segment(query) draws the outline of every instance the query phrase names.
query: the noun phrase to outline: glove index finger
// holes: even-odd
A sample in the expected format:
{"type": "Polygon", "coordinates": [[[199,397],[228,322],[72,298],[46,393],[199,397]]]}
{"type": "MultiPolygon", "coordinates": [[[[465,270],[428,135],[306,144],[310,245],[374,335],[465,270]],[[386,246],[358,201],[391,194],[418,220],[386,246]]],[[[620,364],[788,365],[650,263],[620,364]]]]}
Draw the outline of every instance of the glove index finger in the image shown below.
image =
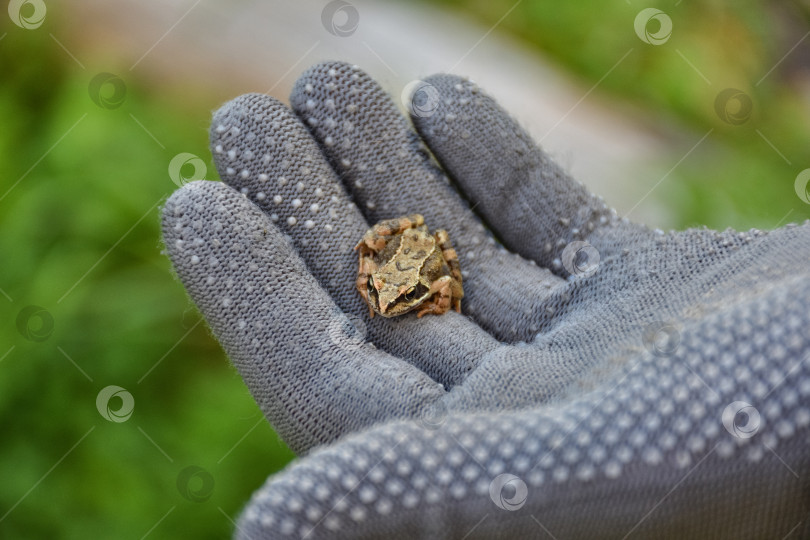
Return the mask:
{"type": "Polygon", "coordinates": [[[473,82],[455,75],[439,74],[426,78],[410,99],[418,103],[432,95],[435,106],[426,112],[417,107],[411,107],[411,118],[417,130],[445,169],[473,202],[477,211],[508,248],[562,275],[567,274],[561,263],[566,246],[573,242],[586,240],[596,244],[603,257],[623,247],[615,230],[609,235],[610,241],[602,241],[596,232],[607,227],[637,231],[643,228],[622,220],[600,198],[593,195],[580,183],[574,180],[539,147],[515,120],[473,82]]]}

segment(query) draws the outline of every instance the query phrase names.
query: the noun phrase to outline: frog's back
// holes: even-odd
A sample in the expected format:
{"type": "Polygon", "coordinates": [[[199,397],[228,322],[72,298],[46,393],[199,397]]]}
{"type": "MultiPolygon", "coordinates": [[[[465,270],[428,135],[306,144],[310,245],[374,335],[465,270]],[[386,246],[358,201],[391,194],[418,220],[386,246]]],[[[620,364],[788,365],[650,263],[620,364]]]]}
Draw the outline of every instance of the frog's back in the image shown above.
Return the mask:
{"type": "Polygon", "coordinates": [[[429,234],[426,224],[413,228],[391,236],[386,243],[385,247],[381,251],[375,255],[374,259],[381,270],[387,264],[392,264],[396,261],[404,262],[405,261],[413,262],[418,268],[427,257],[433,250],[435,245],[435,239],[429,234]]]}

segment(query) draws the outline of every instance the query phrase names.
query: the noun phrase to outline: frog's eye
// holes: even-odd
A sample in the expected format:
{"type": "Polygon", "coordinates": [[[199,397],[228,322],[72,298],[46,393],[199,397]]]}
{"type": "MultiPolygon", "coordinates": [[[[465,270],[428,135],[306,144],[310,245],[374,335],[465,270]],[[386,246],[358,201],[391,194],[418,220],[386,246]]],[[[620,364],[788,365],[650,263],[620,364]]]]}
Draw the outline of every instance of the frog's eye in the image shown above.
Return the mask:
{"type": "Polygon", "coordinates": [[[413,287],[405,293],[404,298],[407,300],[411,300],[416,297],[416,289],[417,288],[413,287]]]}

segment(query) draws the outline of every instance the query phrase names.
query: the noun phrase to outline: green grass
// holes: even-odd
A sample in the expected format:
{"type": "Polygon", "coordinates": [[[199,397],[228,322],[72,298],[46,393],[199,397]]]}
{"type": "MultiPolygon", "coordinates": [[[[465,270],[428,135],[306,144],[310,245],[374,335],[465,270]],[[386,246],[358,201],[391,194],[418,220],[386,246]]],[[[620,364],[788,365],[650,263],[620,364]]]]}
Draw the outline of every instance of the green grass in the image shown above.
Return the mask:
{"type": "MultiPolygon", "coordinates": [[[[209,334],[161,251],[159,213],[161,204],[176,187],[167,174],[170,159],[181,151],[195,153],[208,162],[207,131],[212,104],[202,95],[158,95],[136,78],[126,78],[127,94],[122,106],[109,110],[98,107],[89,97],[88,84],[94,73],[82,71],[58,56],[59,51],[33,33],[10,29],[0,48],[7,84],[0,86],[0,111],[6,123],[0,135],[2,183],[0,189],[0,250],[3,255],[0,287],[12,300],[0,296],[4,325],[0,330],[1,356],[9,351],[0,364],[0,432],[4,434],[0,452],[0,518],[0,538],[139,538],[166,515],[150,538],[229,538],[233,527],[221,511],[235,517],[254,489],[292,458],[292,453],[277,438],[215,340],[209,334]],[[135,409],[130,419],[119,424],[105,420],[96,409],[96,395],[107,385],[119,385],[134,395],[135,409]],[[179,473],[190,464],[204,468],[215,481],[210,497],[199,503],[186,499],[176,485],[179,473]],[[53,332],[42,341],[29,341],[17,330],[16,317],[28,305],[42,306],[53,318],[53,332]],[[135,120],[152,132],[157,143],[135,120]]],[[[212,166],[207,178],[217,178],[212,166]]],[[[29,322],[36,331],[39,318],[29,322]]]]}
{"type": "MultiPolygon", "coordinates": [[[[747,0],[732,3],[698,2],[563,2],[544,0],[476,0],[440,0],[443,4],[479,21],[488,28],[494,25],[513,7],[513,11],[497,25],[500,30],[511,33],[581,79],[582,93],[602,79],[597,89],[618,101],[633,104],[629,109],[644,111],[639,119],[672,140],[671,160],[660,165],[663,171],[669,170],[711,129],[709,137],[672,171],[654,195],[674,209],[678,227],[705,225],[714,228],[774,228],[777,224],[810,218],[810,207],[799,200],[792,185],[798,173],[809,166],[806,146],[810,136],[810,111],[806,99],[808,70],[801,60],[810,45],[808,41],[780,61],[809,29],[807,10],[798,3],[766,3],[747,0]],[[646,44],[634,32],[634,19],[646,7],[656,7],[671,17],[673,30],[669,40],[658,46],[646,44]],[[729,87],[741,89],[754,102],[751,117],[737,126],[723,121],[716,112],[715,101],[720,92],[729,87]],[[693,133],[686,139],[673,133],[693,133]]],[[[637,179],[652,186],[659,179],[637,179]]],[[[648,29],[654,33],[659,27],[652,21],[648,29]]]]}

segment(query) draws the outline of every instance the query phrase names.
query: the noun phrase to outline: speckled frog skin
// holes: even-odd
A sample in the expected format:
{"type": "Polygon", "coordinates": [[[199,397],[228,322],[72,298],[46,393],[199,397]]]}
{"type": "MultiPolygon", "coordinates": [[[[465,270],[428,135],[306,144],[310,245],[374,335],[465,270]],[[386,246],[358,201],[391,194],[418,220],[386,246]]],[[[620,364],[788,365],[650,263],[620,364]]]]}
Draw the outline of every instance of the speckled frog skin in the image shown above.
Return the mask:
{"type": "Polygon", "coordinates": [[[402,315],[418,308],[417,318],[429,313],[440,315],[445,313],[452,307],[460,313],[463,294],[462,278],[456,253],[445,230],[438,230],[431,236],[421,214],[381,221],[367,231],[355,248],[359,253],[359,268],[356,283],[357,289],[370,308],[369,313],[372,318],[377,313],[387,318],[402,315]]]}

